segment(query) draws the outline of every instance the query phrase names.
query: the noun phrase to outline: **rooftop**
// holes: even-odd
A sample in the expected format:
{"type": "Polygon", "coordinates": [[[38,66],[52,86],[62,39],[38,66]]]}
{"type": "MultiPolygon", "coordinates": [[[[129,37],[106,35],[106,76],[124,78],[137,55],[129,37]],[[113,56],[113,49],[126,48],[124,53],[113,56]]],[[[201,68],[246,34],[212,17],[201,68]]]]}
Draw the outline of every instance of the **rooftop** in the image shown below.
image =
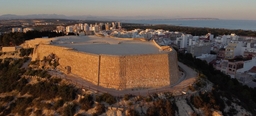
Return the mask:
{"type": "Polygon", "coordinates": [[[58,37],[53,40],[52,44],[57,46],[61,46],[75,49],[79,51],[97,54],[101,54],[120,55],[127,55],[146,54],[150,54],[163,53],[168,51],[161,51],[155,46],[154,42],[133,40],[132,38],[113,38],[107,37],[87,36],[61,36],[63,37],[58,37]]]}

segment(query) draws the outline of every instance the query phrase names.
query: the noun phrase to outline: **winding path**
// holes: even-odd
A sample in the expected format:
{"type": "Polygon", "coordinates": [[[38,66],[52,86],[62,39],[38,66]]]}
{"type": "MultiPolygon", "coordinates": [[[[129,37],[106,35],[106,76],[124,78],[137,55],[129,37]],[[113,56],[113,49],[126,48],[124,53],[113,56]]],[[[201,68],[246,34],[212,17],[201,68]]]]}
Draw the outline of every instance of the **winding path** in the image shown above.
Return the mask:
{"type": "Polygon", "coordinates": [[[178,64],[180,67],[180,68],[184,70],[184,73],[178,82],[172,85],[159,88],[148,89],[132,90],[121,90],[121,91],[109,88],[105,88],[100,86],[98,86],[80,77],[76,76],[72,74],[66,75],[56,71],[49,71],[50,74],[61,78],[65,79],[71,83],[77,86],[82,88],[87,89],[93,90],[98,92],[107,93],[111,94],[115,96],[122,96],[126,94],[140,95],[144,96],[150,94],[160,92],[171,92],[176,93],[174,92],[180,93],[190,85],[192,84],[197,76],[197,73],[192,69],[182,63],[178,62],[178,64]]]}

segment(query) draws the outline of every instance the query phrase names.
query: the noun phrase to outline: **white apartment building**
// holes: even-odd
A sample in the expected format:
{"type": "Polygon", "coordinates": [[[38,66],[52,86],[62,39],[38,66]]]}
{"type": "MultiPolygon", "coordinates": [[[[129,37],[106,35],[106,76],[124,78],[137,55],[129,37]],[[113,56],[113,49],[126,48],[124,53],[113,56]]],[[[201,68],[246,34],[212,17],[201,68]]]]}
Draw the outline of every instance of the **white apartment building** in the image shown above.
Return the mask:
{"type": "Polygon", "coordinates": [[[57,26],[56,29],[57,34],[58,33],[63,32],[65,32],[65,27],[63,26],[57,26]]]}
{"type": "Polygon", "coordinates": [[[69,33],[73,33],[74,31],[74,26],[72,25],[70,26],[66,26],[66,32],[69,33]]]}
{"type": "Polygon", "coordinates": [[[191,55],[198,57],[196,56],[201,56],[203,54],[209,54],[211,50],[211,46],[210,42],[208,42],[206,43],[201,41],[193,45],[187,47],[188,54],[189,53],[193,54],[191,55]]]}
{"type": "Polygon", "coordinates": [[[243,64],[243,68],[237,70],[237,72],[242,73],[244,73],[249,70],[255,66],[256,66],[256,57],[254,57],[250,60],[244,61],[243,64]]]}
{"type": "Polygon", "coordinates": [[[25,33],[29,31],[33,31],[35,29],[31,28],[24,28],[23,31],[23,33],[25,33]]]}
{"type": "Polygon", "coordinates": [[[225,49],[225,59],[232,59],[236,56],[241,55],[243,55],[243,49],[242,49],[244,45],[244,43],[237,41],[232,41],[232,43],[231,41],[225,49]]]}
{"type": "Polygon", "coordinates": [[[12,32],[14,33],[15,32],[23,32],[22,28],[12,28],[12,32]]]}
{"type": "Polygon", "coordinates": [[[89,30],[89,25],[86,23],[85,23],[83,28],[85,32],[88,32],[89,30]]]}

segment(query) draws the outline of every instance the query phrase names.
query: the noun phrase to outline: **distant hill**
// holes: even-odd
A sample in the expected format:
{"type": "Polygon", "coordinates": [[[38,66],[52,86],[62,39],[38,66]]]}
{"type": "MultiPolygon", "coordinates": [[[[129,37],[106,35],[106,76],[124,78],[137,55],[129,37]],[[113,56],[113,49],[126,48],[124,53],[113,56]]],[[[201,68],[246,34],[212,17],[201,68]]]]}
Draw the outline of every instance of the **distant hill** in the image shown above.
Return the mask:
{"type": "Polygon", "coordinates": [[[82,16],[70,16],[55,14],[38,14],[24,15],[20,15],[8,14],[4,14],[6,15],[1,15],[0,18],[0,20],[18,19],[72,19],[83,20],[87,19],[85,20],[91,19],[96,20],[105,19],[103,18],[97,17],[88,15],[84,16],[86,15],[82,16]]]}
{"type": "Polygon", "coordinates": [[[85,15],[69,16],[57,14],[40,14],[22,15],[9,14],[5,14],[0,16],[0,20],[18,19],[66,19],[83,20],[171,20],[169,19],[174,20],[218,20],[218,18],[171,18],[156,16],[122,16],[101,16],[85,15]]]}

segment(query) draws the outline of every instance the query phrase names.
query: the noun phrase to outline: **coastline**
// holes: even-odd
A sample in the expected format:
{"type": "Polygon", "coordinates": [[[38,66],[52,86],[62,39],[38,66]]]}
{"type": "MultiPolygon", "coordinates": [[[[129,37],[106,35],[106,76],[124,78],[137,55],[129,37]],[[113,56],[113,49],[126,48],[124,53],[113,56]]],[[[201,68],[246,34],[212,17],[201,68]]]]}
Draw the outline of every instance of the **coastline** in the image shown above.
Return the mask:
{"type": "Polygon", "coordinates": [[[222,29],[239,30],[247,30],[256,31],[256,20],[226,20],[220,19],[216,20],[200,19],[196,20],[192,19],[171,19],[169,20],[129,20],[122,22],[125,23],[139,24],[146,25],[166,25],[173,26],[190,27],[207,28],[222,29]]]}

